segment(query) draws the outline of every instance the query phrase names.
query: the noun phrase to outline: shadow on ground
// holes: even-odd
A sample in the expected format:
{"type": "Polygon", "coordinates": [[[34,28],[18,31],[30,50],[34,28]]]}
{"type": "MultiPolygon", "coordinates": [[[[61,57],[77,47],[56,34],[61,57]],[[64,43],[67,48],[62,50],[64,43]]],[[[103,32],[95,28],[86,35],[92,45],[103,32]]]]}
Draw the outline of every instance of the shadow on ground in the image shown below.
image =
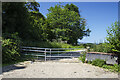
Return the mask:
{"type": "Polygon", "coordinates": [[[22,66],[10,65],[8,66],[2,67],[2,72],[8,72],[12,70],[23,69],[27,67],[23,65],[22,66]]]}

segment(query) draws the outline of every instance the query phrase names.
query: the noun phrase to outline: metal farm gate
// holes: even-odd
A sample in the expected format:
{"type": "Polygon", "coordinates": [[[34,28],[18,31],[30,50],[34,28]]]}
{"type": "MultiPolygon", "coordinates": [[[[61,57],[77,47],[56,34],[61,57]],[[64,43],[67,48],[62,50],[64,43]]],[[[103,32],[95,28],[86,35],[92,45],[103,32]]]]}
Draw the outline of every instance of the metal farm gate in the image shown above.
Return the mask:
{"type": "Polygon", "coordinates": [[[80,57],[81,52],[84,52],[85,50],[86,49],[76,48],[45,48],[31,47],[22,47],[22,50],[25,55],[31,55],[37,57],[37,59],[44,59],[44,61],[56,59],[67,58],[80,57]],[[76,49],[78,50],[75,50],[76,49]]]}

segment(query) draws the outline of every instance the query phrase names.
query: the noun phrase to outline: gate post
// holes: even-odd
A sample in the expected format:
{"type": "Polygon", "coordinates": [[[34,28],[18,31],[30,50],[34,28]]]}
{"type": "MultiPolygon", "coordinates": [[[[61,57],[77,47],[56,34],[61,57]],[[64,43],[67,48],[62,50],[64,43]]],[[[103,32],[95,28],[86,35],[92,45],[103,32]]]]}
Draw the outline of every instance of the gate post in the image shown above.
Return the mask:
{"type": "Polygon", "coordinates": [[[46,48],[45,50],[45,62],[46,60],[46,48]]]}
{"type": "MultiPolygon", "coordinates": [[[[51,48],[50,50],[50,57],[51,55],[51,48]]],[[[51,61],[51,56],[50,59],[51,61]]]]}
{"type": "Polygon", "coordinates": [[[50,57],[51,55],[51,48],[50,50],[50,57]]]}

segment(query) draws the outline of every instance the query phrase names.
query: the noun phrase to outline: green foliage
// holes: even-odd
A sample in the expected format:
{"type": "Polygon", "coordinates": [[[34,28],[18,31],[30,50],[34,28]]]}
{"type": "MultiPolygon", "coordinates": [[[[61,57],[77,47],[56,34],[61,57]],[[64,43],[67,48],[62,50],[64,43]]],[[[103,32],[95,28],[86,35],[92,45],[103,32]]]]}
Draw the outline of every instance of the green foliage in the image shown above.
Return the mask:
{"type": "MultiPolygon", "coordinates": [[[[14,61],[15,61],[20,58],[20,52],[19,54],[20,50],[19,47],[21,43],[20,39],[17,37],[17,33],[9,35],[9,38],[8,38],[5,36],[3,36],[7,38],[5,39],[4,37],[2,40],[2,59],[3,63],[8,63],[14,61]]],[[[7,34],[2,34],[5,35],[7,34]]]]}
{"type": "Polygon", "coordinates": [[[71,10],[69,11],[74,11],[78,13],[79,15],[79,11],[78,7],[73,4],[67,4],[63,7],[65,8],[71,10]]]}
{"type": "Polygon", "coordinates": [[[116,22],[110,26],[113,26],[110,28],[109,26],[107,32],[108,34],[106,38],[107,42],[98,44],[99,45],[95,45],[93,48],[93,51],[101,52],[114,53],[120,53],[120,39],[119,41],[120,37],[120,33],[118,25],[118,22],[116,22]]]}
{"type": "Polygon", "coordinates": [[[120,63],[119,65],[117,64],[112,65],[114,66],[110,65],[103,65],[102,67],[109,70],[113,72],[113,71],[116,72],[120,72],[120,63]]]}
{"type": "Polygon", "coordinates": [[[48,36],[50,40],[55,39],[62,39],[62,41],[68,41],[68,43],[74,44],[74,43],[76,44],[77,43],[77,39],[81,38],[81,40],[83,36],[87,35],[86,33],[91,31],[88,28],[85,32],[85,25],[86,27],[85,23],[86,23],[85,19],[81,18],[78,13],[78,12],[75,11],[71,8],[75,7],[73,8],[78,9],[77,6],[76,6],[72,4],[72,5],[65,6],[57,5],[54,7],[50,7],[50,9],[48,9],[49,13],[47,15],[47,20],[46,18],[49,28],[49,32],[48,36]]]}
{"type": "Polygon", "coordinates": [[[96,59],[92,61],[92,65],[98,66],[101,67],[105,64],[106,64],[106,61],[105,61],[101,59],[96,59]]]}
{"type": "Polygon", "coordinates": [[[34,41],[22,41],[24,42],[23,45],[24,46],[33,46],[37,47],[50,48],[84,48],[80,46],[73,46],[70,44],[63,43],[57,42],[53,41],[55,42],[49,42],[51,41],[46,42],[48,41],[44,42],[34,41]]]}
{"type": "Polygon", "coordinates": [[[7,33],[6,32],[13,34],[11,33],[18,32],[20,37],[24,38],[28,38],[26,37],[28,34],[28,26],[30,26],[29,23],[29,15],[26,8],[25,7],[25,3],[23,2],[20,3],[16,2],[11,2],[13,3],[9,2],[4,2],[2,6],[3,11],[2,14],[3,19],[2,22],[3,28],[2,29],[3,33],[7,33]]]}
{"type": "Polygon", "coordinates": [[[86,52],[84,52],[80,55],[79,60],[81,60],[84,64],[85,62],[86,56],[86,52]]]}
{"type": "MultiPolygon", "coordinates": [[[[22,3],[14,2],[3,2],[2,5],[2,18],[3,16],[2,23],[3,27],[2,28],[2,32],[3,36],[2,43],[2,54],[3,52],[2,58],[3,56],[2,60],[4,64],[7,63],[7,64],[15,62],[19,60],[20,59],[21,59],[22,54],[20,54],[20,47],[22,44],[21,40],[24,39],[24,40],[28,39],[31,40],[29,39],[34,39],[34,38],[31,34],[34,32],[30,32],[33,30],[33,24],[31,24],[32,19],[29,11],[34,11],[38,12],[39,10],[40,5],[37,3],[36,2],[30,3],[20,2],[22,3]]],[[[38,33],[40,35],[37,31],[39,31],[39,29],[37,28],[38,30],[35,32],[38,33]]],[[[32,34],[35,35],[37,34],[32,34]]]]}
{"type": "Polygon", "coordinates": [[[3,33],[5,33],[7,32],[11,34],[15,32],[17,32],[19,33],[19,37],[25,40],[31,40],[48,41],[52,41],[52,39],[60,39],[63,41],[68,41],[69,44],[76,44],[78,38],[82,39],[84,35],[89,36],[86,34],[90,32],[90,30],[89,29],[85,30],[86,22],[86,20],[82,18],[81,17],[79,13],[78,7],[73,4],[70,5],[68,4],[64,6],[56,5],[55,7],[51,7],[51,8],[47,10],[49,10],[49,14],[48,12],[47,17],[46,19],[39,11],[39,7],[40,7],[39,3],[35,2],[22,2],[20,3],[15,2],[11,3],[3,3],[2,7],[3,13],[2,11],[3,21],[2,20],[3,28],[3,33]]]}
{"type": "Polygon", "coordinates": [[[35,2],[23,2],[19,3],[15,2],[9,3],[11,2],[4,2],[2,5],[2,13],[3,21],[2,19],[3,29],[2,45],[3,49],[3,63],[12,62],[16,61],[20,59],[21,59],[22,54],[20,54],[20,46],[32,46],[41,47],[60,48],[80,48],[84,46],[72,46],[71,44],[77,43],[77,39],[79,38],[82,39],[84,35],[85,36],[88,36],[88,33],[91,31],[89,29],[85,29],[86,25],[86,20],[82,18],[81,17],[79,13],[78,7],[72,4],[61,7],[63,6],[56,5],[55,7],[51,7],[47,16],[47,18],[44,17],[39,11],[39,7],[40,7],[39,3],[35,2]],[[69,44],[51,41],[54,39],[60,39],[63,41],[68,41],[69,44]]]}
{"type": "Polygon", "coordinates": [[[120,32],[117,20],[115,23],[110,26],[112,27],[108,27],[107,34],[108,32],[108,34],[106,38],[108,42],[108,45],[112,51],[112,52],[116,53],[120,53],[120,32]]]}
{"type": "Polygon", "coordinates": [[[35,40],[38,41],[36,40],[42,41],[46,41],[47,39],[47,34],[48,36],[47,32],[47,28],[45,23],[45,19],[43,15],[41,13],[34,11],[32,12],[30,12],[31,18],[30,16],[31,23],[30,23],[32,26],[30,30],[28,31],[30,31],[30,35],[32,39],[30,40],[35,40]]]}
{"type": "Polygon", "coordinates": [[[14,34],[12,33],[17,32],[19,33],[19,37],[23,39],[39,39],[40,37],[38,35],[42,34],[38,31],[41,31],[41,23],[43,23],[43,20],[42,22],[41,17],[43,18],[42,14],[41,16],[39,12],[39,7],[40,7],[39,3],[35,2],[27,2],[29,3],[21,2],[22,3],[14,2],[4,2],[2,5],[2,10],[3,10],[2,14],[3,20],[2,19],[3,30],[2,28],[3,33],[9,32],[7,33],[14,34]],[[39,15],[37,17],[39,18],[38,22],[36,19],[36,16],[34,15],[31,15],[30,11],[34,12],[38,12],[35,14],[39,15]],[[33,16],[35,17],[33,18],[32,16],[33,16]],[[40,26],[39,28],[37,27],[40,26]]]}
{"type": "Polygon", "coordinates": [[[111,53],[111,49],[108,45],[108,43],[99,43],[101,44],[94,45],[93,50],[93,51],[98,52],[102,52],[111,53]]]}
{"type": "Polygon", "coordinates": [[[120,63],[119,65],[117,64],[112,65],[108,65],[105,63],[107,62],[101,59],[96,59],[92,61],[88,61],[88,64],[90,64],[104,68],[109,70],[113,72],[120,72],[120,63]]]}
{"type": "Polygon", "coordinates": [[[35,2],[26,2],[25,4],[26,8],[30,11],[35,11],[39,12],[39,7],[40,7],[39,3],[34,1],[35,2]]]}
{"type": "Polygon", "coordinates": [[[91,48],[93,48],[95,44],[93,43],[87,43],[82,45],[86,48],[89,46],[91,48]]]}
{"type": "Polygon", "coordinates": [[[108,65],[105,63],[107,62],[101,59],[96,59],[92,61],[88,61],[87,63],[90,64],[104,68],[109,70],[113,72],[120,72],[120,63],[119,65],[117,64],[112,65],[108,65]]]}

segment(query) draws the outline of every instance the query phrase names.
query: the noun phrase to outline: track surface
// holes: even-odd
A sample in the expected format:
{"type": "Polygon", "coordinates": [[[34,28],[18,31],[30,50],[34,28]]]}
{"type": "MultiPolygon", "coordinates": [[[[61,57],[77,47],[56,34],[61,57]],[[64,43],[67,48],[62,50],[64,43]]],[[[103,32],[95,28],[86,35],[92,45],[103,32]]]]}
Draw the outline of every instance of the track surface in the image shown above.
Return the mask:
{"type": "Polygon", "coordinates": [[[93,66],[89,64],[84,64],[80,62],[76,59],[72,60],[68,59],[61,59],[63,60],[55,61],[39,62],[35,62],[31,64],[31,62],[29,61],[15,65],[18,67],[20,68],[14,70],[13,70],[6,72],[4,72],[2,77],[5,78],[118,78],[118,74],[116,73],[110,72],[101,68],[94,66],[93,66]],[[22,68],[19,67],[25,67],[23,68],[22,68]]]}

